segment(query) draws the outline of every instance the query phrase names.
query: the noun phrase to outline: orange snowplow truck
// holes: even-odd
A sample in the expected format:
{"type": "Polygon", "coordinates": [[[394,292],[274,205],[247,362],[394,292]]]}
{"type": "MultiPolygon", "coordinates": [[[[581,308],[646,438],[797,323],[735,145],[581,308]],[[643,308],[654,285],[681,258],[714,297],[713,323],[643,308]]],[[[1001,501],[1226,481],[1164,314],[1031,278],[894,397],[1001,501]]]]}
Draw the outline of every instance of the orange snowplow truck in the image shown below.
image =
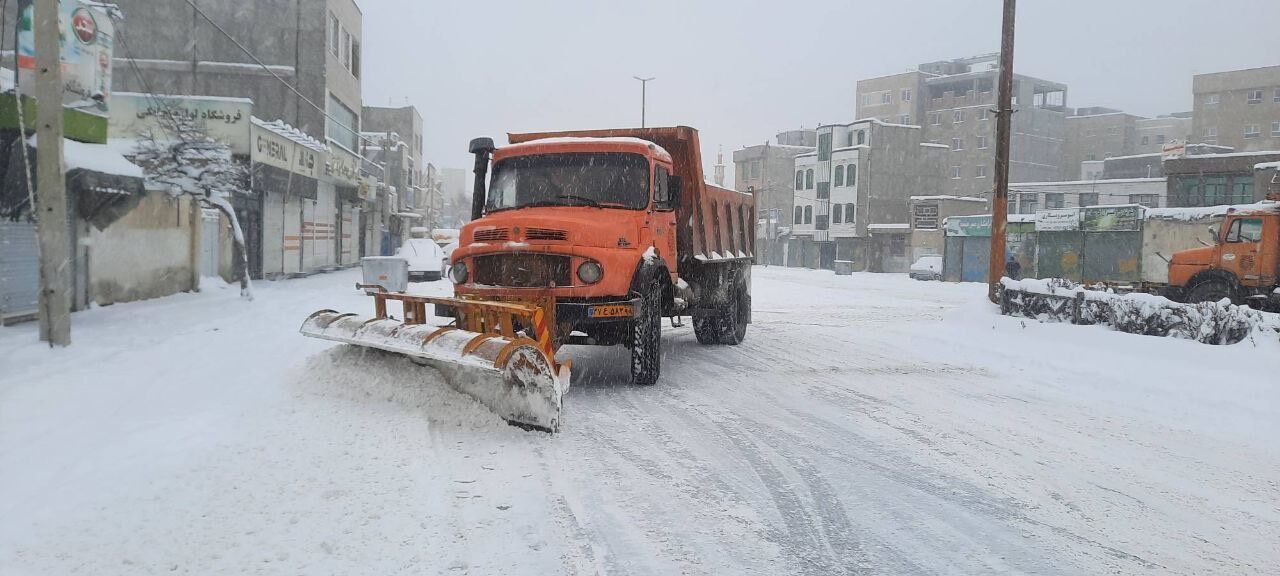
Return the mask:
{"type": "Polygon", "coordinates": [[[1219,301],[1226,298],[1237,304],[1248,304],[1257,308],[1280,309],[1280,204],[1276,207],[1228,212],[1220,229],[1211,229],[1215,245],[1176,252],[1170,260],[1169,277],[1171,295],[1187,302],[1219,301]]]}
{"type": "MultiPolygon", "coordinates": [[[[631,351],[631,381],[647,386],[658,380],[661,367],[660,339],[663,317],[691,317],[697,340],[704,344],[738,344],[743,340],[751,315],[751,268],[756,220],[753,196],[705,183],[697,130],[680,127],[509,134],[510,145],[496,148],[488,137],[473,140],[469,149],[476,156],[472,221],[462,228],[459,246],[451,255],[450,275],[458,299],[532,304],[542,309],[555,350],[564,344],[628,346],[631,351]],[[492,165],[492,175],[486,188],[486,173],[492,165]]],[[[437,304],[437,315],[451,314],[450,306],[437,304]]]]}

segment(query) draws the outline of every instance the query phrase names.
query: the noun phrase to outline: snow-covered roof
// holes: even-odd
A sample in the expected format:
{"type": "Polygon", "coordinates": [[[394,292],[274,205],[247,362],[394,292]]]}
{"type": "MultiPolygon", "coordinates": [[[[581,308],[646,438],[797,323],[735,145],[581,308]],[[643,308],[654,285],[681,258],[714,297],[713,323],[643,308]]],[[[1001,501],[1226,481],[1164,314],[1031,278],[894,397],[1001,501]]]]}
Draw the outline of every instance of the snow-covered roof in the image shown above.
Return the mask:
{"type": "Polygon", "coordinates": [[[1275,162],[1268,162],[1255,164],[1254,167],[1255,170],[1266,170],[1271,169],[1280,170],[1280,160],[1275,162]]]}
{"type": "Polygon", "coordinates": [[[926,142],[920,144],[920,146],[925,147],[937,148],[946,149],[950,150],[950,146],[938,143],[926,142]]]}
{"type": "Polygon", "coordinates": [[[253,104],[253,100],[249,98],[239,97],[216,96],[194,95],[158,95],[142,93],[121,91],[114,91],[111,95],[116,96],[147,98],[154,98],[162,100],[194,100],[216,102],[238,103],[243,104],[253,104]]]}
{"type": "Polygon", "coordinates": [[[325,144],[294,127],[280,120],[268,122],[256,117],[251,116],[251,122],[260,128],[265,129],[310,149],[319,152],[328,152],[329,148],[325,144]]]}
{"type": "Polygon", "coordinates": [[[882,223],[878,224],[870,224],[866,227],[870,230],[906,230],[910,228],[909,224],[905,223],[882,223]]]}
{"type": "Polygon", "coordinates": [[[1120,160],[1137,158],[1158,157],[1164,156],[1162,152],[1156,152],[1154,153],[1148,153],[1131,155],[1121,156],[1115,156],[1103,159],[1103,161],[1110,160],[1120,160]]]}
{"type": "Polygon", "coordinates": [[[966,197],[950,195],[922,195],[920,196],[910,196],[909,199],[915,201],[937,201],[946,200],[985,203],[988,201],[984,198],[972,197],[966,197]]]}
{"type": "Polygon", "coordinates": [[[832,153],[837,152],[854,150],[859,149],[865,149],[869,148],[867,145],[863,144],[861,145],[857,145],[841,147],[832,149],[832,153]]]}
{"type": "Polygon", "coordinates": [[[1189,155],[1188,158],[1220,158],[1239,157],[1254,156],[1271,155],[1280,156],[1280,150],[1271,150],[1267,151],[1232,152],[1228,153],[1198,154],[1189,155]]]}
{"type": "Polygon", "coordinates": [[[1121,111],[1115,111],[1113,112],[1109,112],[1096,114],[1080,115],[1066,116],[1066,119],[1074,119],[1091,118],[1112,116],[1123,115],[1130,115],[1129,113],[1121,111]]]}
{"type": "Polygon", "coordinates": [[[1220,217],[1231,211],[1257,211],[1280,212],[1280,202],[1263,201],[1258,203],[1234,205],[1224,205],[1204,207],[1166,208],[1148,208],[1145,212],[1145,219],[1179,220],[1187,221],[1205,218],[1220,217]]]}
{"type": "Polygon", "coordinates": [[[531,140],[508,146],[517,146],[541,144],[575,143],[586,144],[609,143],[617,143],[640,144],[645,146],[652,147],[664,154],[671,156],[664,148],[653,142],[639,138],[631,137],[551,137],[531,140]]]}
{"type": "MultiPolygon", "coordinates": [[[[145,178],[142,168],[129,161],[114,148],[106,144],[94,144],[84,143],[63,138],[63,165],[66,170],[81,169],[106,174],[138,178],[145,178]]],[[[38,137],[34,135],[27,140],[31,146],[38,146],[38,137]]]]}
{"type": "Polygon", "coordinates": [[[1007,214],[1006,221],[1010,223],[1031,223],[1035,222],[1036,214],[1007,214]]]}
{"type": "Polygon", "coordinates": [[[398,212],[393,215],[403,218],[410,219],[420,219],[424,217],[420,214],[409,212],[398,212]]]}
{"type": "Polygon", "coordinates": [[[1032,186],[1041,187],[1068,186],[1118,184],[1133,183],[1161,183],[1166,182],[1166,177],[1155,177],[1151,178],[1134,178],[1112,179],[1083,180],[1069,181],[1031,182],[1022,182],[1010,183],[1010,187],[1027,187],[1032,186]]]}

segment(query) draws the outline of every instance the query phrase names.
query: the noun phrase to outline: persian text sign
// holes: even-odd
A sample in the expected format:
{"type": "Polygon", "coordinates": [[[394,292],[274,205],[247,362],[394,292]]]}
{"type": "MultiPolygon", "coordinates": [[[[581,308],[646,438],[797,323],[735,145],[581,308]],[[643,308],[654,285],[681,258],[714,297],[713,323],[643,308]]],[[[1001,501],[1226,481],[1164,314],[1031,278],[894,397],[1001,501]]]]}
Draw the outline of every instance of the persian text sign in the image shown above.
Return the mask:
{"type": "Polygon", "coordinates": [[[1143,207],[1135,205],[1122,205],[1120,206],[1097,206],[1082,209],[1081,218],[1081,226],[1084,231],[1139,231],[1143,207]]]}
{"type": "MultiPolygon", "coordinates": [[[[114,34],[114,23],[105,11],[80,0],[60,0],[59,5],[59,37],[64,106],[105,117],[108,113],[111,89],[114,34]]],[[[33,0],[18,0],[17,59],[19,92],[34,97],[36,52],[33,25],[34,16],[33,0]]]]}
{"type": "Polygon", "coordinates": [[[330,180],[338,184],[346,186],[359,186],[359,170],[360,160],[354,155],[339,146],[330,146],[330,151],[325,166],[324,175],[330,180]]]}
{"type": "Polygon", "coordinates": [[[946,218],[946,236],[991,237],[991,225],[992,219],[991,215],[975,215],[973,216],[954,216],[946,218]]]}
{"type": "Polygon", "coordinates": [[[1058,209],[1038,211],[1035,216],[1035,231],[1074,231],[1080,229],[1080,214],[1078,209],[1072,208],[1067,209],[1058,209]]]}
{"type": "Polygon", "coordinates": [[[137,93],[120,92],[112,95],[109,123],[112,138],[131,138],[153,136],[158,139],[175,137],[165,130],[161,115],[170,114],[177,115],[212,139],[227,144],[234,154],[250,154],[250,118],[252,111],[252,101],[247,99],[197,96],[155,96],[137,93]]]}

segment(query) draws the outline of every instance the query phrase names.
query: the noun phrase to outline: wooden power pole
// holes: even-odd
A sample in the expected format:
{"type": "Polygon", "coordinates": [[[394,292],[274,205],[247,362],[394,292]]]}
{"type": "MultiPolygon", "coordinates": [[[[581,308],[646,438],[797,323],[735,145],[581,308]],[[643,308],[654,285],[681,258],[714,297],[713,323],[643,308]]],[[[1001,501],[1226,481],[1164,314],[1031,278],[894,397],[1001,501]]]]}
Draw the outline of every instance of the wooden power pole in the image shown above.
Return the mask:
{"type": "Polygon", "coordinates": [[[68,211],[63,168],[63,88],[60,53],[59,0],[35,0],[33,30],[36,51],[35,88],[37,107],[37,184],[36,215],[40,262],[39,267],[40,290],[39,305],[40,338],[54,346],[70,345],[70,302],[69,283],[72,265],[70,255],[68,211]]]}
{"type": "Polygon", "coordinates": [[[991,230],[991,240],[989,264],[989,297],[993,302],[997,301],[998,287],[1004,271],[1005,262],[1007,213],[1010,163],[1010,141],[1012,129],[1013,69],[1014,49],[1015,9],[1016,0],[1004,0],[1001,49],[999,65],[997,125],[996,130],[996,150],[991,230]]]}

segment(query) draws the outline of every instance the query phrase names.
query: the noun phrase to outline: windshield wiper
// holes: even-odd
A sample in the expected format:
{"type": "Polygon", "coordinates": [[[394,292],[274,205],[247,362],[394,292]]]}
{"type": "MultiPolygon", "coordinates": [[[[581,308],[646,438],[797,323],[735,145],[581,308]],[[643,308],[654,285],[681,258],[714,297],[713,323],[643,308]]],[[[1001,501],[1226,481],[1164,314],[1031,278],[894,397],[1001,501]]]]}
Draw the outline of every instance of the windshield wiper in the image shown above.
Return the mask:
{"type": "Polygon", "coordinates": [[[602,206],[597,200],[587,197],[571,194],[560,194],[555,197],[580,201],[585,203],[590,206],[598,208],[602,206]]]}

